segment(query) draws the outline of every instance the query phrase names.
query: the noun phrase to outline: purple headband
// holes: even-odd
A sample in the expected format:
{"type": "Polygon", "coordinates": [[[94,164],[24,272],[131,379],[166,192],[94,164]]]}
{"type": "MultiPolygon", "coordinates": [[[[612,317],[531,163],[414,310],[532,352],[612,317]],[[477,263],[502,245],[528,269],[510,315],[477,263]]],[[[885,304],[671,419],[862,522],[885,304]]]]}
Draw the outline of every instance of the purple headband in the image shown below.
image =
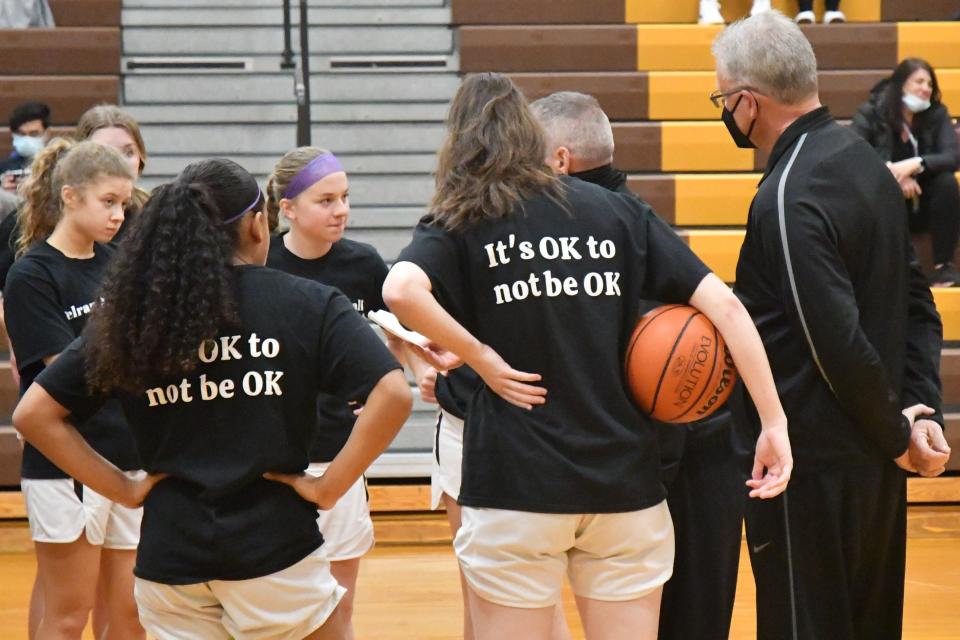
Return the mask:
{"type": "Polygon", "coordinates": [[[293,199],[317,182],[331,174],[345,171],[338,159],[331,153],[325,153],[316,157],[295,175],[281,196],[286,199],[293,199]]]}
{"type": "Polygon", "coordinates": [[[238,214],[226,220],[224,220],[222,224],[230,224],[238,220],[253,209],[262,198],[262,192],[258,184],[258,191],[256,196],[252,203],[249,205],[242,211],[238,214]]]}

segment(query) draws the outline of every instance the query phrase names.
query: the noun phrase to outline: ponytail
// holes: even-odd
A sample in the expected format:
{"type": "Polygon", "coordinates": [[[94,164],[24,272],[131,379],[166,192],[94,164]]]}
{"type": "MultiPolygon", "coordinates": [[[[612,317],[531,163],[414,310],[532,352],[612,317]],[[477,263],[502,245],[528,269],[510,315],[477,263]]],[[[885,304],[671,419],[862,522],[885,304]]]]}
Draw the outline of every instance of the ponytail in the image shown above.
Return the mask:
{"type": "MultiPolygon", "coordinates": [[[[259,190],[255,180],[242,168],[229,160],[202,161],[188,166],[175,182],[155,190],[113,259],[103,284],[101,306],[88,322],[84,333],[88,336],[88,380],[92,388],[104,391],[116,390],[137,393],[151,385],[183,375],[196,368],[200,344],[239,324],[231,264],[237,240],[237,222],[259,190]]],[[[262,210],[262,195],[250,211],[262,210]]]]}
{"type": "Polygon", "coordinates": [[[17,212],[17,225],[20,230],[20,235],[16,245],[16,257],[18,258],[36,244],[45,240],[53,231],[60,218],[61,211],[59,189],[54,187],[53,180],[55,167],[64,155],[77,144],[73,140],[57,138],[48,143],[36,156],[32,162],[30,175],[21,189],[24,202],[17,212]]]}

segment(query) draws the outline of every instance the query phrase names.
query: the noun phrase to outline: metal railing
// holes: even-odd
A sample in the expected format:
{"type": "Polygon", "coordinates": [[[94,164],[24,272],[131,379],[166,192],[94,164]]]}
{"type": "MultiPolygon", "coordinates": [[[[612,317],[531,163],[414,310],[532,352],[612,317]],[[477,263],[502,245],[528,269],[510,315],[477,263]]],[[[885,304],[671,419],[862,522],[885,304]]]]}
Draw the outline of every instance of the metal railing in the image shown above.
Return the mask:
{"type": "Polygon", "coordinates": [[[307,146],[311,144],[311,113],[310,90],[308,13],[307,0],[299,0],[299,14],[300,64],[298,68],[294,61],[291,43],[292,37],[291,0],[284,0],[283,5],[284,37],[284,47],[280,69],[293,70],[294,90],[298,113],[297,122],[297,146],[307,146]]]}

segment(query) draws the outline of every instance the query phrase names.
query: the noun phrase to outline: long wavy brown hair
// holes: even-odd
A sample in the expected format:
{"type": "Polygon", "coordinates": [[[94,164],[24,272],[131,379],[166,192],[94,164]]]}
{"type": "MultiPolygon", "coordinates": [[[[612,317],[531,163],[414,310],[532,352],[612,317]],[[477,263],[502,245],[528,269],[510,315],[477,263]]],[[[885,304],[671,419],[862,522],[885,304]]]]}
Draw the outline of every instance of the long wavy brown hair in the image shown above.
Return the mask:
{"type": "Polygon", "coordinates": [[[563,193],[562,185],[545,163],[545,139],[542,129],[533,116],[524,97],[508,77],[495,73],[482,73],[466,77],[452,101],[448,118],[448,134],[437,156],[436,191],[431,202],[431,209],[438,222],[450,230],[471,226],[483,220],[501,218],[508,215],[525,200],[541,193],[561,202],[563,193]]]}
{"type": "Polygon", "coordinates": [[[210,159],[189,164],[173,182],[157,188],[136,218],[108,268],[101,291],[102,302],[83,330],[87,340],[87,379],[92,389],[138,393],[148,386],[192,371],[197,366],[199,345],[217,336],[220,331],[238,326],[239,319],[231,261],[236,247],[240,211],[262,212],[264,201],[255,179],[239,165],[227,159],[210,159]]]}

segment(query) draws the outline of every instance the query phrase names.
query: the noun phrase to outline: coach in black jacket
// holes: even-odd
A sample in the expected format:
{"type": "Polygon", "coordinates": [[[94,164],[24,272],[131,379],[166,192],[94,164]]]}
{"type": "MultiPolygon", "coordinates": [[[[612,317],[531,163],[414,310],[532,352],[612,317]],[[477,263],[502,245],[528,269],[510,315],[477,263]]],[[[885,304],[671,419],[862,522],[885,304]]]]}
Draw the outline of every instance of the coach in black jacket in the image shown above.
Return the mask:
{"type": "MultiPolygon", "coordinates": [[[[758,325],[787,415],[796,467],[789,489],[775,501],[750,501],[747,507],[747,535],[757,587],[758,637],[765,640],[881,640],[901,637],[906,527],[905,468],[933,475],[943,471],[949,451],[943,438],[938,366],[943,330],[929,290],[910,251],[902,195],[896,181],[872,148],[857,135],[836,124],[817,96],[816,62],[811,46],[794,23],[779,13],[765,13],[730,26],[714,42],[719,90],[712,97],[723,109],[722,118],[739,146],[757,146],[769,153],[769,162],[750,210],[746,237],[737,270],[735,290],[758,325]],[[935,411],[914,421],[924,404],[935,411]]],[[[743,424],[756,429],[756,414],[744,399],[743,424]]]]}

